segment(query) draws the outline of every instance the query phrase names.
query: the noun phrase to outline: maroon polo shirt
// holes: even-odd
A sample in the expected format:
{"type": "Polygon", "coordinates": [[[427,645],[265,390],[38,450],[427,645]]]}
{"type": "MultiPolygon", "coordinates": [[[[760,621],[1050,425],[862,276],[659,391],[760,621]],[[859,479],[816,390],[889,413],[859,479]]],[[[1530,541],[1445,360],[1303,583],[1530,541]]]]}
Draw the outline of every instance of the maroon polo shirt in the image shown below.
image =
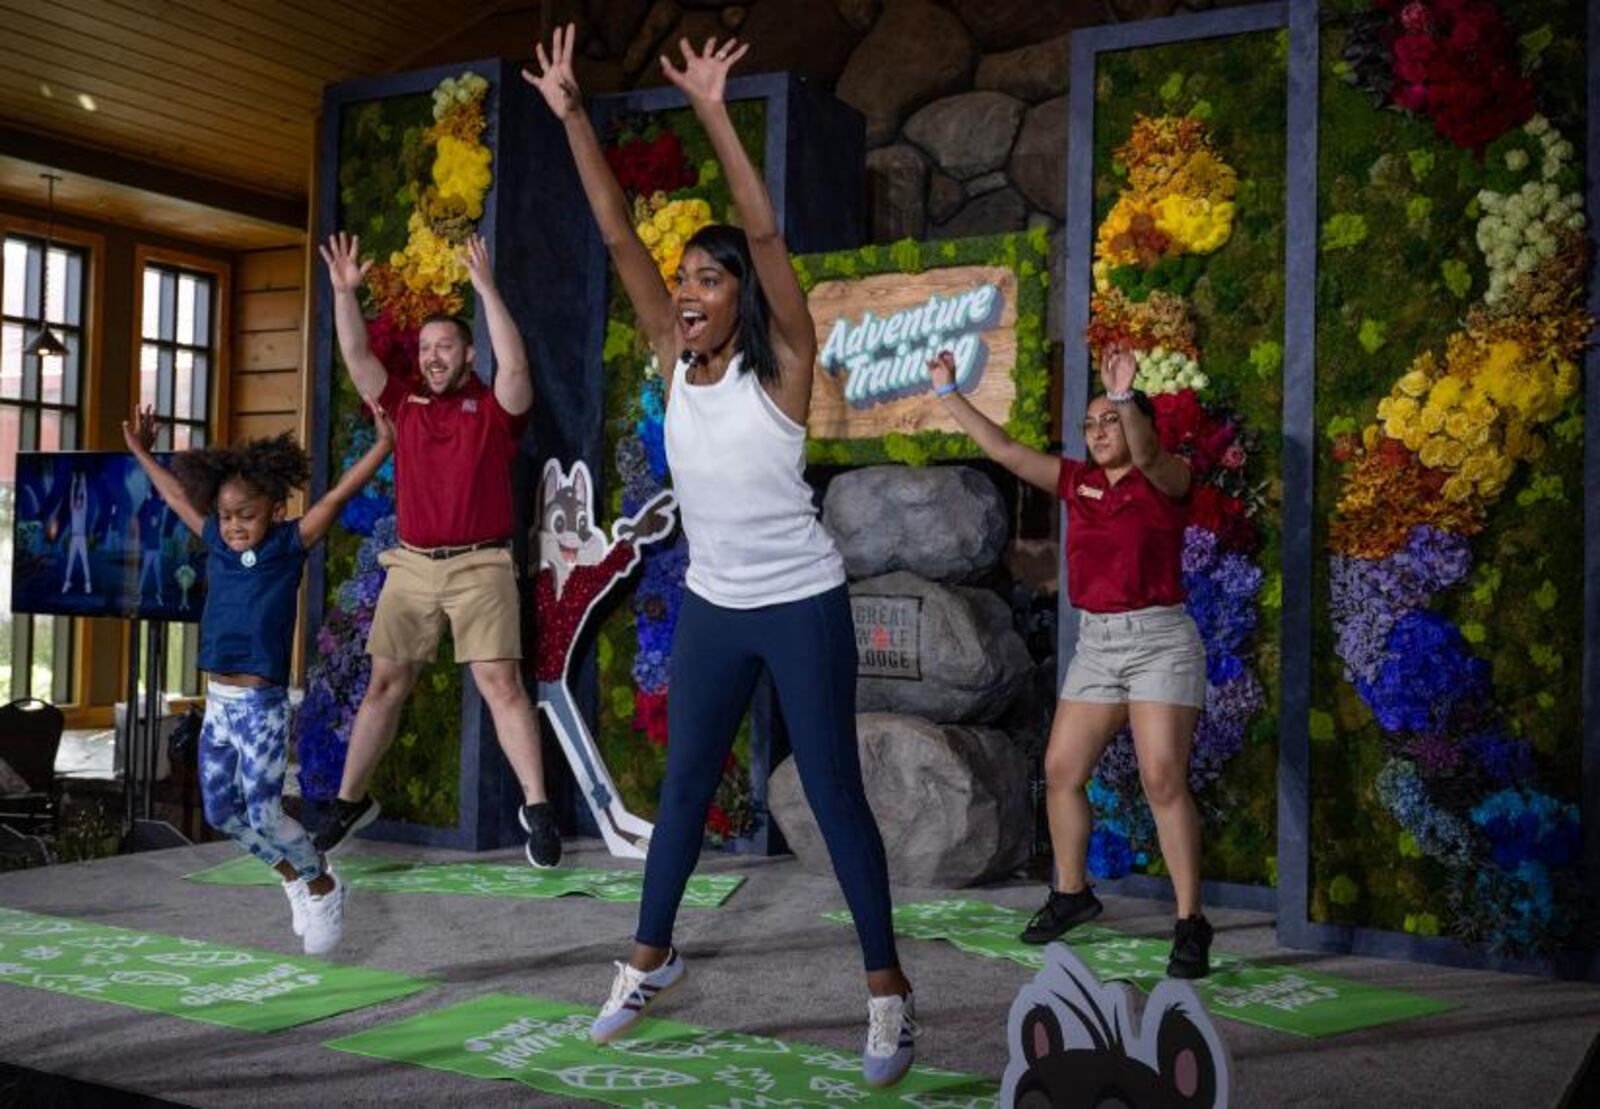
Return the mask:
{"type": "Polygon", "coordinates": [[[391,375],[378,402],[396,426],[395,457],[398,535],[404,544],[422,548],[459,546],[511,538],[514,524],[510,470],[528,415],[512,416],[499,403],[491,389],[469,371],[461,387],[443,396],[410,389],[402,377],[391,375]]]}
{"type": "Polygon", "coordinates": [[[1113,485],[1102,468],[1091,463],[1062,458],[1057,491],[1067,513],[1066,573],[1070,600],[1075,608],[1094,613],[1113,613],[1183,603],[1185,596],[1181,579],[1181,561],[1189,498],[1174,499],[1159,491],[1136,466],[1113,485]]]}

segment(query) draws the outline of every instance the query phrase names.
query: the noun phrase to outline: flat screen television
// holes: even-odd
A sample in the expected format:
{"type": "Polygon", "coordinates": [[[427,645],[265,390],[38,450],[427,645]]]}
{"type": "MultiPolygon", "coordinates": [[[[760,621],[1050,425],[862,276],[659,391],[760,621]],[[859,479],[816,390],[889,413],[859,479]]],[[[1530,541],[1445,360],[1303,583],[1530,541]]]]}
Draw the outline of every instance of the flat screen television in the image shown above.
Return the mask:
{"type": "MultiPolygon", "coordinates": [[[[204,599],[205,548],[160,497],[134,458],[126,452],[22,452],[18,452],[14,493],[11,608],[14,612],[74,616],[113,616],[179,622],[198,622],[204,599]]],[[[164,453],[155,456],[165,465],[171,456],[164,453]]]]}

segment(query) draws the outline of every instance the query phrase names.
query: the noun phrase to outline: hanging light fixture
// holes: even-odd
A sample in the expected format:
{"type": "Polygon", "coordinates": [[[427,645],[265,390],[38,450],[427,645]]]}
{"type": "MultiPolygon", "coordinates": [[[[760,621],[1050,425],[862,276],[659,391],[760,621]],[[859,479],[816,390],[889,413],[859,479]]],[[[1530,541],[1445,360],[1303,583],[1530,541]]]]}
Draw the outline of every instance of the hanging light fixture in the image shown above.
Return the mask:
{"type": "Polygon", "coordinates": [[[42,358],[64,357],[68,352],[66,345],[50,328],[46,319],[49,283],[49,267],[53,233],[53,199],[55,183],[62,178],[52,173],[40,174],[48,182],[48,210],[47,231],[42,259],[41,280],[41,317],[40,330],[25,346],[24,353],[42,358]]]}

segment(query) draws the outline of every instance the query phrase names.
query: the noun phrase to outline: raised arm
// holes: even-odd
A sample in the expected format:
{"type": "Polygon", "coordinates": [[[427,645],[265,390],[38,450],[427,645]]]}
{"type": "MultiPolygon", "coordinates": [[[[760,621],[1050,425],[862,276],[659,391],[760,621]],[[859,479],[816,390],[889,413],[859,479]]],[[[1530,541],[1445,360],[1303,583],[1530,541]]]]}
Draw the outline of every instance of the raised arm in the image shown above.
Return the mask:
{"type": "Polygon", "coordinates": [[[350,376],[358,391],[369,396],[380,396],[387,382],[387,371],[371,350],[365,320],[361,311],[357,293],[372,261],[359,262],[359,237],[341,232],[330,237],[326,244],[319,244],[319,251],[327,267],[333,292],[335,325],[341,353],[350,376]]]}
{"type": "Polygon", "coordinates": [[[686,38],[679,41],[684,67],[677,69],[665,55],[660,59],[664,75],[686,95],[706,131],[726,177],[771,314],[771,341],[780,366],[781,381],[776,398],[788,416],[803,424],[807,416],[816,348],[815,328],[804,293],[794,272],[766,184],[737,137],[724,98],[727,74],[750,48],[731,38],[720,45],[712,37],[697,55],[686,38]]]}
{"type": "Polygon", "coordinates": [[[344,507],[372,478],[393,448],[394,430],[392,423],[370,394],[364,394],[363,398],[373,415],[376,437],[372,447],[343,474],[337,483],[303,515],[297,523],[302,545],[308,549],[323,538],[344,507]]]}
{"type": "Polygon", "coordinates": [[[487,321],[495,360],[494,394],[501,407],[512,415],[521,415],[531,407],[534,397],[529,364],[524,341],[496,285],[486,242],[480,235],[470,236],[466,246],[464,260],[487,321]]]}
{"type": "Polygon", "coordinates": [[[202,535],[206,515],[193,505],[175,475],[154,458],[150,451],[156,435],[156,417],[152,406],[138,410],[136,428],[124,419],[122,427],[126,445],[164,501],[196,536],[202,535]]]}
{"type": "Polygon", "coordinates": [[[543,43],[536,44],[538,75],[524,67],[522,77],[539,92],[563,125],[583,188],[607,248],[645,335],[664,368],[672,366],[678,355],[673,301],[649,252],[636,233],[626,198],[605,157],[583,103],[571,64],[576,26],[570,24],[555,31],[548,56],[543,43]]]}
{"type": "Polygon", "coordinates": [[[1107,399],[1117,406],[1121,426],[1133,463],[1158,490],[1170,497],[1180,498],[1187,494],[1191,483],[1191,469],[1186,461],[1165,451],[1161,446],[1159,436],[1151,419],[1134,402],[1133,384],[1136,374],[1136,360],[1126,344],[1104,347],[1101,357],[1101,375],[1107,399]]]}
{"type": "Polygon", "coordinates": [[[945,409],[991,460],[999,463],[1023,481],[1052,494],[1056,493],[1061,469],[1061,460],[1058,456],[1037,450],[1017,442],[954,389],[956,366],[952,352],[943,351],[927,364],[936,390],[948,390],[940,397],[945,409]]]}

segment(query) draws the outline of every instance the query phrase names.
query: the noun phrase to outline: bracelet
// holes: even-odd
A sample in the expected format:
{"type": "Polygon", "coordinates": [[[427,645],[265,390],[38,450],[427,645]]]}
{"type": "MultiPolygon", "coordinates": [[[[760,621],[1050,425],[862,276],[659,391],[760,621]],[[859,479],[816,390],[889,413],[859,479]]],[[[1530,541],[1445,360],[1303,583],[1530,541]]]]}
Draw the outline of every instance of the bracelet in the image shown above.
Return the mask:
{"type": "Polygon", "coordinates": [[[1107,391],[1104,395],[1107,400],[1114,404],[1125,404],[1132,401],[1137,394],[1136,390],[1129,389],[1121,392],[1107,391]]]}
{"type": "Polygon", "coordinates": [[[935,396],[942,398],[958,391],[958,385],[953,381],[944,385],[936,386],[934,390],[935,396]]]}

